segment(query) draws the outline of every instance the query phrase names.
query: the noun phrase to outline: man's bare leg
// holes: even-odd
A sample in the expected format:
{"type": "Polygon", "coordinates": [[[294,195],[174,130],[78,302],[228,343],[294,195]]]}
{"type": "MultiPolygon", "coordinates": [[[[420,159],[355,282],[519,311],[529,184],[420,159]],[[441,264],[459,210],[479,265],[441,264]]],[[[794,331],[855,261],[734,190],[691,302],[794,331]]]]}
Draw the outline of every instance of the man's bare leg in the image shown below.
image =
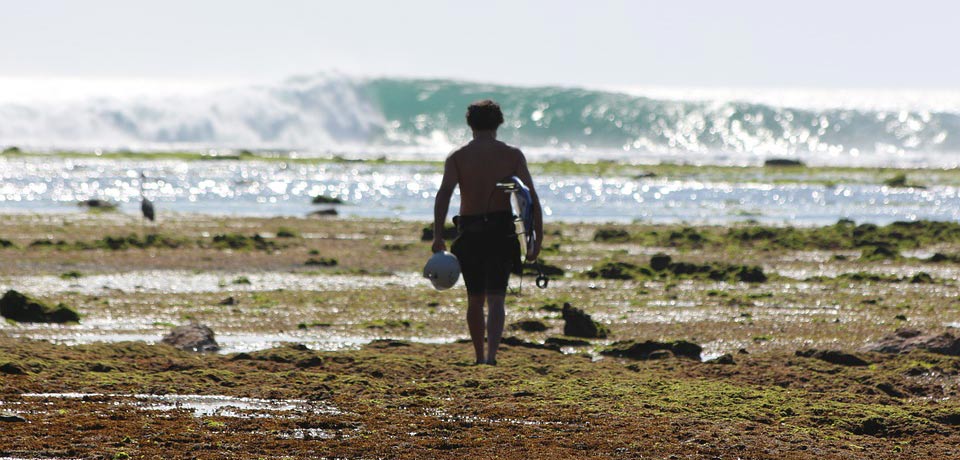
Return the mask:
{"type": "Polygon", "coordinates": [[[470,334],[475,351],[476,359],[476,363],[480,364],[485,362],[484,357],[484,313],[483,309],[485,300],[485,294],[469,294],[468,298],[467,321],[470,334]]]}
{"type": "Polygon", "coordinates": [[[488,311],[487,327],[488,341],[488,345],[487,364],[495,365],[497,351],[499,347],[504,327],[505,319],[505,295],[501,294],[497,295],[491,294],[486,295],[488,311]]]}

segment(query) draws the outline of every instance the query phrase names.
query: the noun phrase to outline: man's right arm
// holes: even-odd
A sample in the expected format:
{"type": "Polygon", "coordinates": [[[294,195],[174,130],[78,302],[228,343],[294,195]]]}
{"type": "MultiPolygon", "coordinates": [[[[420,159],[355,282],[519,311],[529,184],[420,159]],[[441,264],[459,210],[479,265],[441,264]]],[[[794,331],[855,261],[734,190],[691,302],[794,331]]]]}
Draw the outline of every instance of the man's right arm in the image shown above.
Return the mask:
{"type": "Polygon", "coordinates": [[[445,161],[443,178],[435,200],[433,230],[434,228],[434,235],[432,247],[432,252],[446,251],[446,245],[443,238],[444,224],[449,207],[450,200],[458,181],[457,172],[452,153],[445,161]]]}

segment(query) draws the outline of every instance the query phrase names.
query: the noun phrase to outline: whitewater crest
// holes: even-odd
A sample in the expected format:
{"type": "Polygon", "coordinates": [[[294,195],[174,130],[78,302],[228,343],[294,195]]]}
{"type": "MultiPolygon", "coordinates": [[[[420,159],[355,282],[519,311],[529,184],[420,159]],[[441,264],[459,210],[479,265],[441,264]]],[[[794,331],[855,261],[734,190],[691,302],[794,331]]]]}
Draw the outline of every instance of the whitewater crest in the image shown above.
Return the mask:
{"type": "Polygon", "coordinates": [[[47,149],[268,149],[295,150],[308,154],[350,153],[373,156],[389,155],[439,158],[459,143],[467,141],[470,134],[462,119],[466,105],[480,98],[493,98],[503,105],[507,122],[501,129],[500,137],[536,155],[583,160],[611,159],[642,161],[668,158],[711,163],[752,163],[774,156],[795,157],[813,164],[950,165],[960,148],[960,112],[915,109],[867,109],[855,107],[800,108],[734,99],[655,98],[610,91],[557,87],[522,87],[444,80],[349,77],[325,74],[291,78],[277,84],[240,86],[187,95],[149,95],[134,97],[93,96],[84,100],[0,103],[0,145],[47,149]]]}

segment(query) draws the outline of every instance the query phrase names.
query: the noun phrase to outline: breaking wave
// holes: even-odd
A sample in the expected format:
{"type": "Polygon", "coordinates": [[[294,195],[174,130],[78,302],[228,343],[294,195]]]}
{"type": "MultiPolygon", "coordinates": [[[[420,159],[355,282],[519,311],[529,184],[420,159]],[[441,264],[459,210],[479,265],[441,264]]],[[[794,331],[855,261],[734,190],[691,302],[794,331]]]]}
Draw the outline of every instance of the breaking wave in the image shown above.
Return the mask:
{"type": "Polygon", "coordinates": [[[582,160],[613,159],[638,162],[661,160],[715,163],[754,163],[770,157],[789,157],[816,164],[955,166],[960,148],[960,111],[914,108],[810,107],[778,105],[736,98],[665,98],[590,89],[559,87],[523,87],[447,80],[348,77],[323,75],[290,78],[275,85],[257,85],[205,91],[201,94],[127,97],[103,95],[78,101],[0,102],[0,145],[54,149],[260,149],[295,150],[309,154],[348,153],[371,156],[438,158],[470,137],[463,120],[466,105],[481,98],[494,98],[503,106],[507,121],[499,133],[502,140],[521,146],[533,156],[582,160]]]}

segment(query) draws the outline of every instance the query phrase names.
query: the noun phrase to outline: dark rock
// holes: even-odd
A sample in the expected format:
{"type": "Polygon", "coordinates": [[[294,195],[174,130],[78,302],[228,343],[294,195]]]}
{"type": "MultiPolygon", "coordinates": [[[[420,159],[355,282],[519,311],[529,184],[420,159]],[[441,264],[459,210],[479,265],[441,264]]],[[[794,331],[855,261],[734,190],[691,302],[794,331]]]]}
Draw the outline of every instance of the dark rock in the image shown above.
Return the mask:
{"type": "Polygon", "coordinates": [[[334,258],[324,257],[316,257],[314,258],[309,258],[305,263],[305,265],[310,266],[315,266],[332,267],[338,265],[338,260],[334,258]]]}
{"type": "Polygon", "coordinates": [[[11,320],[22,322],[61,323],[79,322],[80,318],[76,311],[60,302],[54,307],[14,290],[8,290],[0,300],[0,315],[11,320]]]}
{"type": "Polygon", "coordinates": [[[877,385],[876,388],[889,396],[897,398],[902,398],[907,395],[896,389],[891,383],[884,382],[877,385]]]}
{"type": "Polygon", "coordinates": [[[606,261],[585,273],[591,278],[595,278],[619,280],[633,280],[640,274],[650,274],[649,269],[639,267],[631,263],[618,261],[606,261]]]}
{"type": "Polygon", "coordinates": [[[539,309],[540,311],[553,312],[558,312],[562,311],[562,307],[552,303],[550,304],[546,304],[540,307],[539,309]]]}
{"type": "Polygon", "coordinates": [[[803,162],[799,160],[783,158],[773,158],[765,160],[764,165],[766,167],[802,167],[806,165],[803,162]]]}
{"type": "Polygon", "coordinates": [[[235,297],[231,296],[228,296],[228,297],[224,299],[219,302],[219,305],[230,306],[239,304],[235,297]]]}
{"type": "Polygon", "coordinates": [[[806,357],[818,359],[833,364],[847,366],[869,366],[868,362],[852,354],[847,353],[835,350],[825,350],[808,349],[804,350],[798,350],[795,354],[800,357],[806,357]]]}
{"type": "Polygon", "coordinates": [[[914,275],[910,278],[910,283],[915,284],[931,284],[935,282],[931,275],[925,272],[919,272],[914,275]]]}
{"type": "Polygon", "coordinates": [[[735,360],[731,354],[727,353],[720,356],[714,359],[706,361],[706,363],[714,364],[731,365],[736,364],[735,360]]]}
{"type": "Polygon", "coordinates": [[[861,259],[866,260],[879,260],[896,259],[900,257],[900,253],[892,245],[879,243],[872,246],[866,246],[861,253],[861,259]]]}
{"type": "Polygon", "coordinates": [[[647,360],[657,360],[673,358],[675,356],[670,350],[662,349],[653,351],[647,355],[647,360]]]}
{"type": "Polygon", "coordinates": [[[606,327],[592,320],[591,316],[580,309],[572,307],[569,303],[564,303],[562,312],[562,316],[565,322],[563,332],[565,336],[588,338],[606,338],[608,334],[606,327]]]}
{"type": "Polygon", "coordinates": [[[591,342],[585,340],[573,339],[561,337],[550,337],[545,340],[545,345],[553,345],[559,347],[579,347],[590,346],[591,342]]]}
{"type": "Polygon", "coordinates": [[[767,281],[767,277],[759,266],[741,266],[739,270],[737,271],[735,276],[737,280],[750,283],[761,283],[767,281]]]}
{"type": "Polygon", "coordinates": [[[370,342],[367,346],[373,348],[388,348],[409,347],[410,343],[405,341],[390,339],[377,339],[370,342]]]}
{"type": "Polygon", "coordinates": [[[15,247],[14,243],[9,240],[0,238],[0,248],[8,248],[15,247]]]}
{"type": "Polygon", "coordinates": [[[26,423],[27,419],[15,414],[7,413],[0,413],[0,422],[21,423],[26,423]]]}
{"type": "Polygon", "coordinates": [[[307,368],[321,366],[324,362],[322,357],[316,356],[310,356],[296,362],[295,366],[299,368],[307,368]]]}
{"type": "Polygon", "coordinates": [[[338,210],[331,208],[327,209],[323,209],[315,211],[308,213],[308,217],[319,217],[338,216],[338,210]]]}
{"type": "Polygon", "coordinates": [[[867,351],[898,354],[908,352],[912,350],[925,350],[935,353],[953,356],[960,356],[960,339],[948,331],[938,335],[930,334],[924,334],[920,331],[915,329],[901,328],[894,333],[883,338],[879,341],[866,347],[867,351]]]}
{"type": "Polygon", "coordinates": [[[77,206],[86,207],[91,209],[108,210],[114,210],[117,208],[117,204],[110,202],[106,200],[98,199],[87,199],[89,200],[80,201],[77,206]]]}
{"type": "Polygon", "coordinates": [[[108,364],[98,362],[90,365],[89,370],[93,372],[111,372],[117,369],[116,368],[108,364]]]}
{"type": "Polygon", "coordinates": [[[343,204],[343,200],[339,198],[335,197],[329,197],[322,195],[318,195],[313,198],[312,201],[313,204],[343,204]]]}
{"type": "Polygon", "coordinates": [[[522,265],[523,275],[535,276],[541,274],[550,277],[561,277],[565,275],[565,270],[555,265],[548,264],[542,260],[538,260],[537,263],[528,263],[524,262],[522,265]]]}
{"type": "Polygon", "coordinates": [[[642,360],[650,359],[650,355],[654,352],[660,350],[668,350],[675,356],[700,361],[700,355],[702,351],[702,347],[694,343],[682,340],[671,342],[658,342],[652,341],[638,342],[631,340],[614,343],[599,353],[605,355],[642,360]]]}
{"type": "Polygon", "coordinates": [[[0,374],[15,375],[27,375],[27,370],[23,366],[17,363],[13,362],[6,362],[0,365],[0,374]]]}
{"type": "Polygon", "coordinates": [[[657,253],[651,257],[650,262],[650,266],[653,270],[657,271],[661,271],[667,268],[671,264],[672,259],[669,255],[661,253],[657,253]]]}
{"type": "Polygon", "coordinates": [[[215,339],[213,330],[207,326],[195,323],[187,325],[175,327],[172,331],[162,338],[162,342],[182,350],[200,352],[217,352],[220,348],[215,339]]]}
{"type": "Polygon", "coordinates": [[[541,321],[537,320],[524,320],[513,323],[508,327],[513,330],[521,330],[525,332],[540,332],[544,331],[548,329],[547,325],[541,321]]]}
{"type": "Polygon", "coordinates": [[[637,174],[633,177],[636,179],[653,178],[658,177],[657,173],[646,171],[637,174]]]}
{"type": "Polygon", "coordinates": [[[596,230],[594,235],[593,240],[597,242],[626,242],[630,240],[630,234],[625,230],[617,228],[601,228],[596,230]]]}

